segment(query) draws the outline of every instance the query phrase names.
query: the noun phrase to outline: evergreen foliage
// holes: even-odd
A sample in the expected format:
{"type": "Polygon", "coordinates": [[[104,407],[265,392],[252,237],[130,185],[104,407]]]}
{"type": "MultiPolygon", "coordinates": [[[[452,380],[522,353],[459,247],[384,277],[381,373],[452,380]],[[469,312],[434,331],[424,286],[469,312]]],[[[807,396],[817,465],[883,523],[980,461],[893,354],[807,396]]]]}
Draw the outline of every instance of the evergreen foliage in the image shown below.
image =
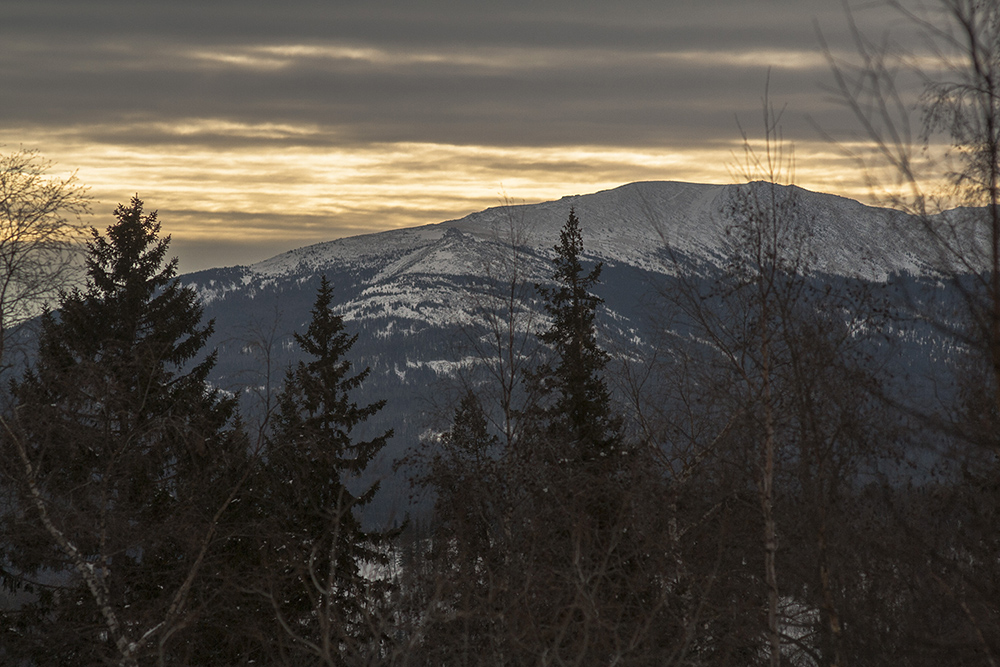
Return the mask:
{"type": "Polygon", "coordinates": [[[357,490],[357,479],[393,434],[390,430],[368,440],[357,440],[354,430],[384,407],[385,400],[359,407],[350,397],[369,376],[369,368],[355,373],[345,357],[358,338],[346,332],[342,317],[331,311],[333,289],[324,276],[318,291],[307,332],[294,337],[309,359],[288,372],[279,399],[274,428],[266,447],[267,464],[260,481],[265,509],[265,590],[281,627],[276,642],[292,653],[303,651],[322,662],[339,665],[344,656],[376,651],[380,634],[379,603],[385,592],[385,581],[364,569],[384,567],[388,561],[386,546],[396,531],[365,530],[357,512],[372,501],[378,489],[378,482],[357,490]]]}
{"type": "Polygon", "coordinates": [[[543,397],[543,405],[522,415],[526,423],[517,440],[501,451],[475,394],[466,392],[422,482],[437,492],[433,536],[411,578],[418,607],[421,642],[414,654],[426,664],[532,664],[541,656],[555,664],[656,664],[670,653],[677,629],[667,612],[662,545],[654,543],[662,534],[664,488],[654,468],[637,448],[627,448],[603,375],[608,356],[598,345],[594,318],[601,299],[590,292],[600,278],[601,265],[584,272],[582,238],[578,218],[571,212],[555,249],[553,287],[537,286],[553,324],[539,337],[552,348],[555,359],[531,372],[529,391],[543,397]]]}
{"type": "Polygon", "coordinates": [[[602,375],[609,355],[598,345],[595,324],[596,309],[604,300],[590,292],[599,281],[603,264],[597,263],[589,273],[584,273],[582,235],[576,214],[572,209],[560,233],[560,241],[555,247],[553,280],[557,283],[554,287],[535,286],[545,301],[544,308],[552,319],[552,325],[539,338],[553,347],[558,360],[556,365],[546,364],[535,372],[534,381],[539,383],[544,392],[554,396],[554,402],[545,412],[548,436],[568,440],[572,452],[562,452],[580,462],[593,462],[615,454],[620,445],[620,419],[613,415],[609,390],[602,375]]]}
{"type": "Polygon", "coordinates": [[[432,455],[420,450],[415,456],[422,472],[418,482],[435,490],[436,500],[430,539],[414,545],[417,552],[404,569],[407,587],[412,590],[408,601],[416,618],[443,600],[454,613],[436,614],[422,622],[424,639],[412,652],[417,664],[455,665],[479,663],[485,657],[508,651],[508,638],[496,636],[495,629],[502,624],[503,609],[509,605],[511,594],[501,587],[508,580],[507,563],[510,556],[509,525],[508,472],[498,458],[499,439],[489,429],[486,416],[477,395],[468,390],[463,396],[454,414],[451,428],[441,436],[440,447],[432,455]]]}
{"type": "Polygon", "coordinates": [[[212,597],[211,587],[202,582],[213,553],[209,548],[246,460],[246,441],[231,423],[236,403],[205,384],[215,355],[194,363],[212,331],[212,324],[200,325],[201,309],[194,292],[175,281],[176,260],[165,261],[170,237],[161,238],[156,213],[144,214],[141,200],[134,198],[129,206],[120,205],[104,236],[94,229],[88,246],[86,290],[63,295],[59,312],[44,314],[37,361],[12,388],[16,405],[5,435],[2,463],[5,476],[16,481],[16,494],[3,514],[5,584],[31,596],[30,601],[5,620],[13,630],[6,650],[40,663],[91,664],[108,661],[128,665],[161,642],[188,636],[178,632],[198,614],[200,602],[212,597]]]}
{"type": "Polygon", "coordinates": [[[496,521],[495,495],[500,485],[499,465],[497,460],[499,440],[489,429],[487,419],[480,402],[474,393],[470,391],[463,396],[455,413],[451,429],[442,435],[440,451],[432,458],[427,480],[432,480],[437,489],[436,513],[437,535],[448,542],[459,533],[476,543],[471,547],[475,553],[484,553],[491,548],[496,521]]]}

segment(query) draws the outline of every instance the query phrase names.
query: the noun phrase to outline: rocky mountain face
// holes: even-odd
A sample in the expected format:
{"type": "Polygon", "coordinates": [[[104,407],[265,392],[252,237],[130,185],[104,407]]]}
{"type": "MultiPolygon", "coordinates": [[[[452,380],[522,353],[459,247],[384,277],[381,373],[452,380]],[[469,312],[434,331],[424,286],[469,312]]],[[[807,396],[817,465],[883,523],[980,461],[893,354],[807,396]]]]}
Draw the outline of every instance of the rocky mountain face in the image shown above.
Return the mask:
{"type": "MultiPolygon", "coordinates": [[[[664,298],[679,274],[700,275],[706,280],[725,265],[730,232],[740,215],[736,192],[772,187],[766,184],[731,186],[665,182],[644,182],[533,205],[500,206],[442,223],[336,240],[300,248],[250,266],[213,269],[183,276],[181,281],[197,290],[217,328],[213,342],[220,355],[213,382],[244,397],[245,413],[253,420],[266,409],[265,395],[279,386],[285,369],[298,355],[291,333],[305,328],[320,276],[325,274],[335,287],[339,311],[359,338],[353,350],[355,364],[373,371],[359,402],[387,398],[388,406],[370,426],[375,429],[393,428],[396,434],[376,474],[392,477],[391,460],[420,442],[421,436],[441,425],[435,418],[452,410],[454,398],[489,337],[482,318],[502,310],[513,280],[525,287],[525,299],[516,305],[519,320],[539,331],[546,327],[531,285],[549,280],[553,247],[571,208],[580,220],[588,259],[605,263],[600,294],[606,302],[599,321],[606,348],[621,358],[655,344],[669,300],[664,298]]],[[[781,186],[780,197],[792,200],[816,280],[858,278],[878,284],[897,274],[916,280],[928,271],[905,234],[905,220],[892,211],[869,207],[845,198],[781,186]]],[[[403,484],[387,483],[380,511],[391,512],[402,505],[403,484]]],[[[911,346],[906,357],[924,358],[929,339],[901,338],[896,343],[911,346]]]]}

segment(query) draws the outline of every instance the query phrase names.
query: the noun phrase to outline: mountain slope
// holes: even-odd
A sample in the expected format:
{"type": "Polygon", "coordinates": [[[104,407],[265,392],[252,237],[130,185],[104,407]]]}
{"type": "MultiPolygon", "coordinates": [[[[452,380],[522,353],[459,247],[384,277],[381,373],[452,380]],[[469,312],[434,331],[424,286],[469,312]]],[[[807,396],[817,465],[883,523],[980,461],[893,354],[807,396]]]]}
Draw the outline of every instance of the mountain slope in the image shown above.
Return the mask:
{"type": "MultiPolygon", "coordinates": [[[[445,233],[454,228],[478,241],[495,241],[513,224],[525,235],[526,244],[536,249],[547,249],[556,243],[558,231],[573,207],[584,231],[589,255],[606,262],[618,262],[654,271],[663,271],[662,250],[666,245],[694,256],[711,257],[718,253],[727,222],[724,210],[739,186],[664,182],[642,182],[588,195],[577,195],[538,204],[494,207],[458,219],[416,228],[389,231],[325,242],[290,251],[242,269],[243,275],[264,279],[316,273],[349,265],[356,270],[380,269],[376,282],[404,273],[433,272],[464,274],[475,267],[475,253],[469,254],[470,248],[442,248],[445,233]]],[[[856,273],[866,278],[879,279],[889,272],[918,271],[921,266],[891,223],[894,213],[838,196],[816,193],[789,186],[799,199],[804,218],[811,219],[815,232],[814,243],[820,251],[816,269],[835,274],[856,273]]]]}
{"type": "MultiPolygon", "coordinates": [[[[390,458],[418,442],[418,434],[433,424],[434,397],[447,408],[449,391],[458,388],[458,371],[469,366],[473,340],[484,333],[475,326],[499,286],[490,277],[510,277],[512,249],[518,253],[517,269],[528,284],[548,280],[553,245],[572,207],[580,220],[588,259],[606,263],[600,292],[607,304],[599,316],[607,349],[621,351],[648,344],[655,336],[656,290],[668,289],[672,273],[698,268],[712,272],[721,266],[738,186],[646,181],[601,192],[530,205],[496,207],[443,223],[341,239],[300,248],[250,266],[208,270],[181,277],[198,291],[206,305],[206,316],[216,319],[219,362],[213,381],[248,398],[264,394],[279,382],[282,370],[298,357],[290,332],[304,328],[320,274],[333,283],[340,313],[360,338],[354,349],[357,364],[371,366],[373,372],[360,401],[387,398],[390,404],[370,428],[394,427],[397,435],[387,453],[390,458]]],[[[808,230],[817,273],[879,281],[894,273],[921,274],[926,270],[900,231],[900,215],[840,197],[782,187],[782,196],[794,196],[799,219],[808,230]]],[[[255,412],[254,401],[246,401],[248,413],[255,412]]],[[[536,331],[545,325],[537,318],[536,331]]],[[[380,473],[390,474],[386,463],[380,473]]]]}

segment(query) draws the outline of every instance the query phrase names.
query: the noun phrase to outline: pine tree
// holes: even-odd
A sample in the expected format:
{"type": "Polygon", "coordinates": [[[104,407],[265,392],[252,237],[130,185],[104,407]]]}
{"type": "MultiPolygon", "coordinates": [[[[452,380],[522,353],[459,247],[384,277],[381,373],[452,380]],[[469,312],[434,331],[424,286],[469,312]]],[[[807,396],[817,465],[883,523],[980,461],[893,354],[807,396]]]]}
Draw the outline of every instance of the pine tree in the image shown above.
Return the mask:
{"type": "Polygon", "coordinates": [[[268,578],[266,593],[282,627],[280,642],[293,651],[305,651],[324,664],[338,664],[347,656],[371,651],[379,639],[377,606],[385,583],[363,574],[363,567],[384,565],[387,561],[385,546],[395,533],[365,530],[356,513],[371,501],[379,488],[378,482],[358,490],[358,479],[392,435],[391,430],[368,440],[355,440],[354,430],[384,407],[384,400],[361,407],[350,397],[368,378],[369,368],[353,373],[351,362],[344,358],[358,338],[346,332],[342,317],[331,311],[333,289],[323,276],[306,333],[294,335],[296,341],[309,358],[288,372],[279,399],[275,426],[269,440],[264,481],[266,504],[274,522],[264,531],[268,578]]]}
{"type": "Polygon", "coordinates": [[[581,462],[594,462],[620,453],[620,420],[612,414],[610,393],[602,376],[609,355],[598,345],[595,323],[596,309],[604,300],[590,292],[599,281],[603,264],[597,263],[586,275],[582,266],[583,242],[578,219],[572,209],[555,248],[553,280],[557,283],[555,287],[535,286],[545,301],[545,309],[553,323],[539,338],[553,348],[558,360],[554,367],[550,364],[544,365],[535,373],[535,381],[541,383],[543,392],[554,395],[554,401],[545,414],[548,424],[548,435],[569,440],[570,451],[560,453],[581,462]]]}
{"type": "Polygon", "coordinates": [[[406,571],[412,618],[419,619],[411,631],[422,639],[415,652],[417,664],[535,664],[541,656],[553,664],[665,664],[678,656],[672,644],[680,633],[667,605],[663,515],[665,489],[649,456],[625,441],[603,376],[608,357],[598,344],[594,318],[601,299],[591,292],[600,279],[601,265],[585,272],[579,219],[571,212],[555,249],[553,287],[537,286],[552,324],[540,337],[552,348],[553,359],[530,376],[530,393],[544,397],[541,404],[518,415],[525,423],[509,446],[492,434],[477,395],[466,393],[455,412],[453,421],[433,455],[420,450],[413,459],[427,471],[417,481],[434,489],[436,500],[432,540],[416,546],[422,558],[406,571]]]}
{"type": "Polygon", "coordinates": [[[508,589],[520,592],[510,609],[504,609],[504,623],[526,661],[545,652],[555,662],[602,664],[630,660],[656,662],[658,635],[666,623],[660,608],[665,594],[658,581],[663,573],[650,557],[651,543],[645,536],[655,534],[659,518],[644,501],[661,490],[640,450],[625,441],[604,375],[609,355],[599,346],[595,324],[596,311],[603,301],[591,291],[599,282],[602,266],[599,262],[589,272],[584,269],[584,250],[579,220],[571,210],[555,247],[553,287],[537,286],[552,324],[539,336],[554,352],[553,362],[541,366],[530,379],[548,401],[538,412],[528,414],[523,441],[503,460],[505,483],[517,489],[510,495],[519,499],[510,505],[508,561],[515,565],[504,572],[508,589]]]}
{"type": "Polygon", "coordinates": [[[497,456],[501,440],[489,430],[486,416],[476,395],[469,390],[463,396],[454,414],[451,428],[442,435],[439,445],[424,446],[415,451],[411,461],[422,472],[415,481],[433,492],[436,497],[429,540],[415,542],[420,559],[403,570],[408,604],[417,623],[409,631],[422,637],[412,656],[417,664],[454,665],[491,663],[495,655],[504,651],[509,640],[496,632],[513,595],[506,590],[508,545],[505,537],[508,501],[505,475],[497,456]],[[428,615],[424,610],[447,604],[449,613],[428,615]]]}
{"type": "Polygon", "coordinates": [[[202,311],[194,292],[176,281],[176,259],[165,262],[170,237],[161,238],[156,213],[144,214],[141,200],[134,198],[129,206],[120,205],[104,236],[94,229],[88,246],[86,290],[64,295],[58,312],[43,315],[37,360],[13,389],[16,406],[6,425],[2,470],[17,482],[17,495],[3,512],[6,581],[37,597],[8,619],[18,629],[7,650],[38,662],[134,664],[160,643],[180,639],[209,588],[201,585],[223,512],[232,500],[246,452],[245,441],[231,423],[236,404],[205,384],[215,354],[194,363],[212,332],[212,324],[200,325],[202,311]]]}

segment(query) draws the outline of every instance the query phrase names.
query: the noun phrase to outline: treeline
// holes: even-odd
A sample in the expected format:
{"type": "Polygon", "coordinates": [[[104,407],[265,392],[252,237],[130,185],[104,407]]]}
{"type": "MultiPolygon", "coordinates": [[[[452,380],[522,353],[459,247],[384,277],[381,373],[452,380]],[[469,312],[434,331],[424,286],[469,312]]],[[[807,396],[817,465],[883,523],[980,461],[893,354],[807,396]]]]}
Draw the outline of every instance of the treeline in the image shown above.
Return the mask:
{"type": "Polygon", "coordinates": [[[677,254],[656,305],[662,337],[648,345],[606,351],[599,342],[601,266],[587,262],[580,224],[571,210],[553,253],[551,281],[537,286],[525,275],[523,231],[515,225],[484,263],[483,289],[472,290],[477,323],[465,329],[473,357],[447,425],[414,447],[399,468],[436,501],[430,517],[375,530],[359,520],[379,489],[364,474],[392,434],[371,427],[388,411],[383,401],[359,405],[354,397],[373,378],[353,364],[356,338],[333,309],[336,287],[322,280],[306,329],[294,337],[303,354],[252,421],[240,413],[236,397],[207,383],[215,359],[197,295],[179,284],[156,218],[135,198],[103,233],[90,230],[83,287],[70,287],[76,216],[89,208],[75,180],[46,180],[36,155],[22,151],[0,158],[0,366],[9,378],[0,420],[0,662],[15,665],[644,665],[709,666],[1000,665],[1000,83],[998,3],[946,0],[934,21],[895,5],[942,48],[921,99],[919,132],[896,116],[906,98],[894,86],[898,60],[854,29],[860,60],[855,66],[827,52],[840,94],[911,197],[892,199],[932,276],[895,301],[870,282],[822,276],[816,269],[811,220],[791,189],[775,185],[790,168],[775,116],[766,104],[763,154],[746,145],[748,183],[727,202],[725,237],[713,266],[693,266],[677,254]],[[931,376],[907,377],[891,360],[895,345],[917,331],[937,338],[931,376]],[[919,171],[932,150],[917,155],[910,138],[944,135],[952,151],[932,197],[919,171]],[[53,293],[59,308],[41,313],[30,362],[16,374],[13,344],[53,293]],[[948,194],[963,205],[939,216],[932,204],[948,194]]]}
{"type": "Polygon", "coordinates": [[[2,416],[2,574],[5,591],[0,655],[6,664],[302,664],[311,661],[341,663],[346,639],[375,652],[383,633],[365,618],[386,595],[388,579],[362,571],[388,565],[390,533],[363,530],[355,514],[376,491],[349,485],[391,434],[364,441],[351,439],[351,430],[383,405],[357,406],[348,395],[364,381],[368,371],[354,372],[343,356],[355,341],[331,311],[332,287],[322,282],[308,329],[294,337],[307,359],[288,371],[266,428],[252,435],[238,413],[236,399],[206,383],[215,358],[203,350],[213,325],[200,323],[202,309],[193,290],[179,286],[155,213],[146,214],[138,198],[116,210],[117,221],[87,244],[87,287],[63,294],[57,311],[41,315],[37,352],[28,370],[10,384],[10,404],[2,416]]]}
{"type": "Polygon", "coordinates": [[[491,289],[479,294],[480,327],[468,331],[479,355],[445,432],[415,447],[400,466],[436,499],[431,516],[389,529],[366,528],[358,518],[379,488],[360,479],[392,432],[361,440],[355,432],[386,404],[357,405],[352,397],[369,376],[351,365],[352,336],[334,310],[334,287],[322,279],[307,328],[294,336],[304,360],[288,370],[261,423],[246,424],[233,396],[207,384],[215,355],[203,349],[212,331],[192,290],[179,285],[155,216],[137,199],[117,209],[115,222],[87,243],[86,287],[62,293],[57,311],[42,314],[34,361],[12,384],[2,419],[2,658],[9,664],[517,665],[522,664],[723,665],[990,664],[1000,649],[998,627],[996,384],[979,359],[992,348],[964,347],[948,371],[957,387],[940,411],[909,401],[887,369],[879,339],[893,317],[872,286],[861,281],[826,284],[811,269],[810,221],[792,190],[762,182],[744,187],[729,203],[724,269],[712,275],[678,274],[660,304],[669,317],[652,361],[611,355],[598,344],[600,266],[587,263],[579,221],[571,210],[555,247],[550,284],[528,285],[518,264],[516,238],[492,265],[491,289]],[[540,299],[546,318],[537,322],[528,300],[540,299]]]}

